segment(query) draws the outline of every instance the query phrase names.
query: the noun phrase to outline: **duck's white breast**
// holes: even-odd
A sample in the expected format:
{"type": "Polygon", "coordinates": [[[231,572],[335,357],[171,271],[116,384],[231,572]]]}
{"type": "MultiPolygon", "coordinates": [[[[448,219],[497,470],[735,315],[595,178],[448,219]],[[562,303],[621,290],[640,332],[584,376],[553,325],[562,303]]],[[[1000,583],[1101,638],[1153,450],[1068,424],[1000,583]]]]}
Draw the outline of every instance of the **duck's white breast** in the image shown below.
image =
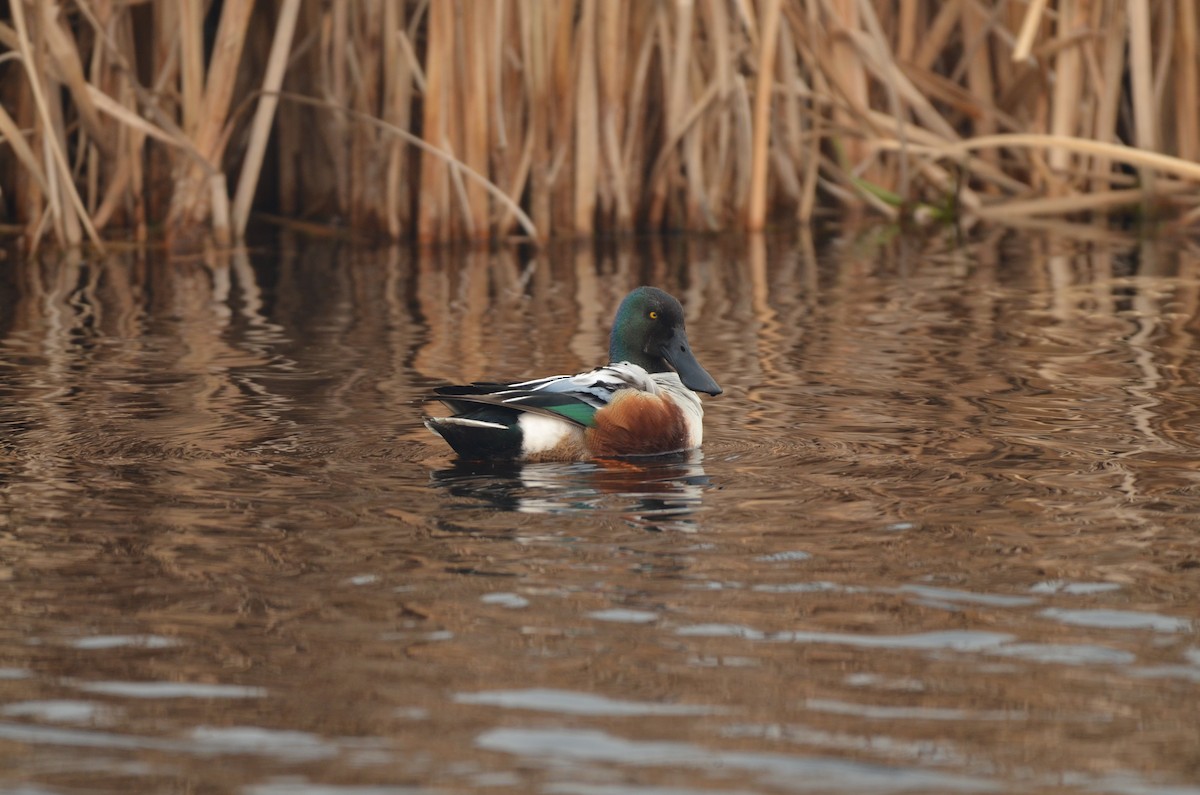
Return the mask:
{"type": "Polygon", "coordinates": [[[667,373],[656,373],[651,376],[656,386],[678,405],[683,412],[687,426],[689,438],[689,444],[691,448],[699,447],[703,439],[703,409],[701,401],[698,395],[683,385],[677,373],[672,372],[667,373]]]}

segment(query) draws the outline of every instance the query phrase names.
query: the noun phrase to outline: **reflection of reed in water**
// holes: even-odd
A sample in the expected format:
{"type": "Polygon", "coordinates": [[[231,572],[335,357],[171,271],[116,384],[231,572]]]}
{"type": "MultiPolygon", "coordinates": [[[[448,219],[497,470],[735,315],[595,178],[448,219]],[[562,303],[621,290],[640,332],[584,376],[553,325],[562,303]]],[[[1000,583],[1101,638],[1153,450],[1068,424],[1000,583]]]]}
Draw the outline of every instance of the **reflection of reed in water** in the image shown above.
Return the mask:
{"type": "Polygon", "coordinates": [[[430,473],[434,485],[454,497],[470,499],[473,505],[506,511],[535,514],[613,514],[634,526],[649,530],[695,531],[697,513],[701,511],[704,492],[711,483],[703,468],[699,450],[681,454],[643,459],[609,460],[605,459],[569,464],[548,463],[524,464],[509,462],[455,460],[451,466],[430,473]]]}
{"type": "MultiPolygon", "coordinates": [[[[4,664],[33,674],[18,687],[32,699],[62,698],[79,681],[207,683],[268,689],[271,702],[120,705],[118,737],[187,735],[197,721],[366,738],[427,755],[418,772],[456,769],[486,716],[447,701],[449,693],[538,685],[724,708],[759,720],[735,741],[749,749],[760,728],[778,752],[783,740],[842,752],[925,763],[953,729],[953,753],[1007,770],[1060,770],[1063,753],[1097,761],[1095,769],[1170,769],[1183,782],[1197,733],[1183,692],[1195,678],[1194,642],[1185,632],[1086,627],[1063,620],[1090,606],[1121,605],[1119,616],[1194,620],[1196,288],[1194,252],[1165,253],[1146,271],[1132,256],[1031,246],[1018,258],[987,240],[955,253],[934,242],[922,249],[849,244],[820,269],[802,247],[769,243],[752,264],[708,242],[532,258],[505,253],[457,262],[438,275],[393,252],[304,251],[265,268],[113,261],[15,269],[0,299],[0,436],[12,444],[0,458],[0,579],[11,615],[4,664]],[[482,469],[433,463],[411,400],[430,383],[425,367],[463,378],[518,367],[568,371],[601,350],[609,308],[579,317],[645,281],[686,295],[689,328],[735,399],[714,402],[703,459],[482,469]],[[73,641],[103,634],[176,640],[162,648],[88,653],[73,641]],[[985,639],[1010,633],[1007,654],[928,644],[940,637],[985,639]],[[1030,588],[1055,578],[1115,591],[1052,594],[1030,588]],[[430,718],[398,729],[394,710],[417,706],[430,718]],[[691,541],[645,530],[703,531],[691,541]],[[193,441],[191,420],[210,437],[193,441]]],[[[87,788],[98,772],[50,769],[77,752],[33,745],[48,786],[87,788]]],[[[208,773],[212,757],[151,759],[171,777],[160,788],[208,773]]],[[[623,719],[614,732],[657,742],[669,725],[623,719]]],[[[31,746],[15,741],[5,760],[22,771],[31,746]]],[[[253,781],[275,773],[251,757],[253,781]]]]}
{"type": "Polygon", "coordinates": [[[607,350],[608,327],[616,307],[628,292],[642,283],[660,287],[683,299],[690,329],[694,323],[705,326],[708,312],[721,311],[739,288],[728,268],[719,267],[720,248],[685,245],[671,251],[663,240],[639,248],[615,247],[609,250],[567,245],[541,250],[523,259],[513,251],[469,252],[461,256],[423,252],[418,260],[416,294],[422,318],[428,326],[428,338],[414,354],[414,368],[429,380],[458,382],[560,372],[574,372],[604,363],[607,350]],[[495,372],[497,361],[510,369],[516,361],[522,372],[495,372]]]}

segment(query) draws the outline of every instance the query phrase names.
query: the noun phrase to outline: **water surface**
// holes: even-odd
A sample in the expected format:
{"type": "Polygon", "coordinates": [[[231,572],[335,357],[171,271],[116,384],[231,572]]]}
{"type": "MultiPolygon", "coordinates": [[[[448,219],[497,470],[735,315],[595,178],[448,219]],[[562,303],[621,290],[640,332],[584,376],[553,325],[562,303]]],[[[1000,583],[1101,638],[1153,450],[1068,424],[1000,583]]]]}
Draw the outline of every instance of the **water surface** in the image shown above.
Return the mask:
{"type": "Polygon", "coordinates": [[[1200,793],[1200,377],[1200,251],[1175,241],[1074,243],[999,235],[970,242],[653,241],[610,250],[417,256],[290,243],[244,256],[167,262],[149,253],[7,265],[0,273],[0,715],[0,790],[23,792],[416,793],[459,792],[593,795],[832,792],[963,792],[1200,793]],[[421,424],[422,396],[436,383],[569,372],[602,362],[611,314],[625,291],[644,282],[664,287],[684,301],[694,350],[726,392],[706,402],[704,450],[655,461],[491,466],[459,463],[421,424]]]}

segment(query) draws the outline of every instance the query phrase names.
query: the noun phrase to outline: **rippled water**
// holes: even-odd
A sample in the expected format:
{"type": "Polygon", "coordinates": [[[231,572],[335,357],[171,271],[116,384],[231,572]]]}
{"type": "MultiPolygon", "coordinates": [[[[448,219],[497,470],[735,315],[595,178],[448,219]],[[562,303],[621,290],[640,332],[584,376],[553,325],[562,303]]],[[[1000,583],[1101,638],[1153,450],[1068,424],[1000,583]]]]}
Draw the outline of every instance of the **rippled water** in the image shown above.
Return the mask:
{"type": "Polygon", "coordinates": [[[332,795],[442,792],[678,795],[815,792],[973,792],[1200,793],[1200,354],[1200,250],[1184,242],[1089,242],[999,236],[958,246],[942,241],[652,241],[616,250],[423,256],[295,244],[241,258],[167,262],[147,253],[0,267],[0,772],[0,792],[161,792],[332,795]],[[637,283],[659,284],[683,299],[696,355],[727,391],[708,400],[704,451],[670,460],[491,467],[459,464],[420,424],[422,393],[444,381],[571,372],[602,361],[612,309],[637,283]]]}

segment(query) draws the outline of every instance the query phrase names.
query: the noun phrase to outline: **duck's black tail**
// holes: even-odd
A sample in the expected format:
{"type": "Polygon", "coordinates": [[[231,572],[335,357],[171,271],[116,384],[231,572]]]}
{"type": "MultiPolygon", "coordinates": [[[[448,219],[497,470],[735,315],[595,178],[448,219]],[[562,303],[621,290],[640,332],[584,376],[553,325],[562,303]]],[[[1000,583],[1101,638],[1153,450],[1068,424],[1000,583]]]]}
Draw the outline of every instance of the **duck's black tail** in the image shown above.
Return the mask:
{"type": "Polygon", "coordinates": [[[516,424],[517,412],[511,410],[488,407],[483,407],[467,413],[445,418],[427,417],[424,421],[425,426],[442,437],[461,458],[470,459],[518,458],[522,452],[522,432],[516,424]]]}

